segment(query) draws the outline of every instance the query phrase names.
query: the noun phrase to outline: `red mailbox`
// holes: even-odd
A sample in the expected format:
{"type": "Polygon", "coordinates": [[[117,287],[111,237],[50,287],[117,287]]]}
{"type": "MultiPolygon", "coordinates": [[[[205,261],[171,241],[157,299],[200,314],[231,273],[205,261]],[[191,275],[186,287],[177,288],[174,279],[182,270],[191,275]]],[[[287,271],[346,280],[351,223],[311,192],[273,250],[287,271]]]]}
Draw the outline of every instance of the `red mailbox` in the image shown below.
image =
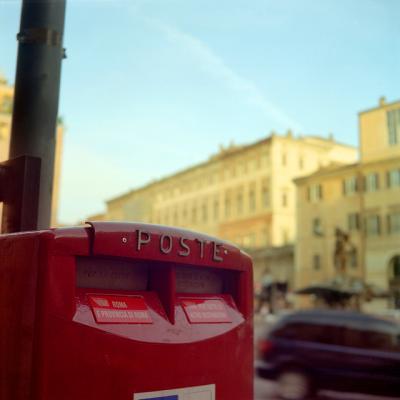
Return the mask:
{"type": "Polygon", "coordinates": [[[4,235],[0,237],[0,400],[15,400],[252,400],[253,395],[252,267],[250,258],[231,244],[194,232],[160,226],[141,224],[95,222],[86,227],[60,229],[4,235]]]}

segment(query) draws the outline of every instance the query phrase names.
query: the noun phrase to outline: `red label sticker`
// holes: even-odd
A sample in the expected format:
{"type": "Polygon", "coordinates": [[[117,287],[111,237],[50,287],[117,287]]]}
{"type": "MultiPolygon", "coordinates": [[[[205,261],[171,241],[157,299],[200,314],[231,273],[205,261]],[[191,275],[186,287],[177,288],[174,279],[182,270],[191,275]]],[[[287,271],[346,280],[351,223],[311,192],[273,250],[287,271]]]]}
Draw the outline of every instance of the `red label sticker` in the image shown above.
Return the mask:
{"type": "Polygon", "coordinates": [[[185,313],[190,323],[224,323],[231,322],[231,318],[229,316],[225,305],[223,301],[218,299],[200,299],[196,298],[186,299],[186,298],[181,300],[185,313]]]}
{"type": "Polygon", "coordinates": [[[151,324],[152,320],[145,302],[142,297],[115,296],[105,295],[90,295],[89,300],[95,319],[97,323],[115,323],[138,324],[151,324]]]}

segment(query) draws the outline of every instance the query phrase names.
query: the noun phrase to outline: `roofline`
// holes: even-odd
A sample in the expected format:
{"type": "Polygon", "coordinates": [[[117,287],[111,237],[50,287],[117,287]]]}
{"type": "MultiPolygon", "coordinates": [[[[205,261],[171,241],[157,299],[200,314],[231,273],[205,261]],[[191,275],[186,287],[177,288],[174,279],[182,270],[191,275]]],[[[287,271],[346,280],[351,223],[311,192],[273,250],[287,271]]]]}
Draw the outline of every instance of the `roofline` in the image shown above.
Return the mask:
{"type": "Polygon", "coordinates": [[[327,169],[329,168],[323,168],[309,175],[293,179],[293,182],[297,183],[300,182],[308,180],[306,179],[311,179],[315,177],[324,176],[329,176],[330,174],[334,174],[338,172],[343,170],[357,168],[357,166],[361,163],[354,163],[352,164],[348,164],[340,165],[335,168],[327,169]]]}
{"type": "Polygon", "coordinates": [[[209,159],[176,172],[158,179],[157,179],[135,189],[133,189],[117,197],[107,200],[106,199],[106,203],[120,199],[133,193],[138,192],[142,190],[152,188],[150,187],[154,185],[173,178],[183,175],[208,164],[212,164],[216,163],[221,160],[245,151],[250,149],[260,144],[266,143],[270,141],[274,135],[271,135],[267,137],[257,141],[257,142],[242,146],[222,154],[211,155],[209,159]]]}
{"type": "Polygon", "coordinates": [[[308,138],[315,139],[328,142],[333,143],[336,145],[342,146],[345,147],[352,149],[358,149],[358,146],[345,143],[334,140],[336,139],[330,140],[332,139],[311,135],[307,135],[309,136],[300,136],[299,139],[306,139],[308,138]]]}
{"type": "Polygon", "coordinates": [[[354,169],[361,169],[366,166],[370,166],[376,164],[382,164],[382,162],[392,162],[400,160],[398,157],[392,157],[390,158],[383,159],[368,161],[370,162],[360,162],[338,166],[336,168],[328,169],[321,169],[309,175],[293,179],[294,184],[301,183],[315,177],[323,177],[331,175],[334,175],[347,169],[349,170],[354,169]]]}
{"type": "Polygon", "coordinates": [[[390,107],[398,103],[400,104],[400,99],[392,102],[383,104],[382,106],[380,105],[379,105],[375,107],[360,111],[359,113],[358,111],[358,115],[364,114],[369,112],[374,111],[381,109],[383,109],[387,107],[390,107]]]}
{"type": "MultiPolygon", "coordinates": [[[[286,139],[290,137],[283,135],[279,135],[273,132],[268,136],[263,138],[253,143],[242,145],[227,151],[221,154],[212,155],[206,160],[197,164],[195,164],[184,169],[150,182],[144,185],[128,191],[116,197],[111,198],[105,201],[106,204],[122,199],[130,195],[150,188],[155,185],[183,175],[201,167],[219,162],[230,157],[236,156],[262,144],[270,142],[274,139],[286,139]]],[[[330,143],[336,145],[356,149],[357,147],[321,137],[315,136],[301,136],[295,137],[291,136],[290,139],[300,141],[308,138],[312,138],[330,143]]],[[[309,145],[315,145],[311,143],[306,143],[309,145]]]]}

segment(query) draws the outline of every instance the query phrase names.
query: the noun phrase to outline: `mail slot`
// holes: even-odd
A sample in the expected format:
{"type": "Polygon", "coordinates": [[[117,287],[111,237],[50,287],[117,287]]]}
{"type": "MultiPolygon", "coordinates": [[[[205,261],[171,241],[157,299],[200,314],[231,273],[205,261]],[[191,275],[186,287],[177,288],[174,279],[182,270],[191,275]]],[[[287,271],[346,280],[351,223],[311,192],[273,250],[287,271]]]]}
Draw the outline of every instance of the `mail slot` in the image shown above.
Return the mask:
{"type": "Polygon", "coordinates": [[[86,226],[0,236],[0,398],[18,400],[141,400],[145,399],[204,400],[249,400],[253,398],[252,264],[249,257],[233,245],[215,238],[184,230],[146,224],[93,222],[86,226]]]}

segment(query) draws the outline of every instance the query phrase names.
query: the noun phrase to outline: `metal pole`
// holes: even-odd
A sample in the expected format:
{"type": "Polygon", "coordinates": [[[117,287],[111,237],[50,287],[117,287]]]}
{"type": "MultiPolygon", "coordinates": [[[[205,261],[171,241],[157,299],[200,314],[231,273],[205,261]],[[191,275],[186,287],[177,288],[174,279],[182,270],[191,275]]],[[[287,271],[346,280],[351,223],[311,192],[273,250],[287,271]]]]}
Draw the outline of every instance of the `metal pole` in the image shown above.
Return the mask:
{"type": "Polygon", "coordinates": [[[41,158],[41,166],[38,217],[38,229],[45,229],[50,226],[51,206],[53,184],[55,149],[55,136],[57,120],[61,70],[61,63],[64,53],[62,45],[64,25],[66,0],[23,0],[22,7],[20,29],[17,39],[19,41],[11,135],[10,154],[10,159],[25,155],[41,158]]]}

